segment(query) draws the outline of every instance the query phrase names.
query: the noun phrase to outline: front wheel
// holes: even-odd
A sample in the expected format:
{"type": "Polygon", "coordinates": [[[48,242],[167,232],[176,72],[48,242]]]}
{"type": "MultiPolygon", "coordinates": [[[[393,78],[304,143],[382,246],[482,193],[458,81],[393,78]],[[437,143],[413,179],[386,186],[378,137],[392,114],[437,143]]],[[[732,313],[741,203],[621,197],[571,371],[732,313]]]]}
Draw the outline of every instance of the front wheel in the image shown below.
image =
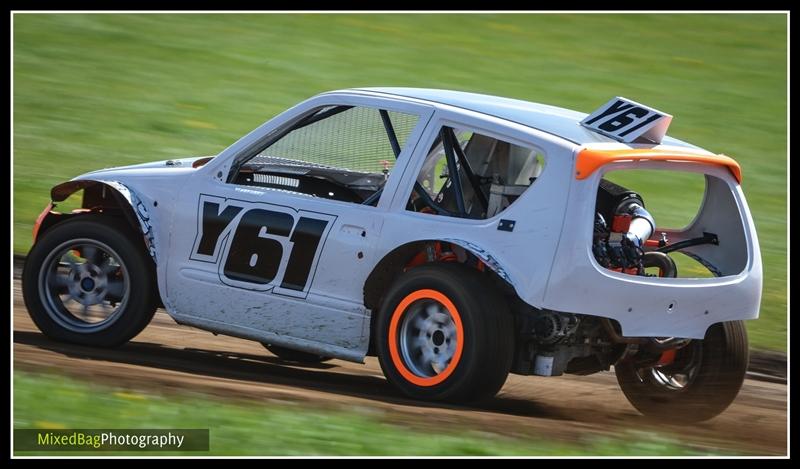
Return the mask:
{"type": "Polygon", "coordinates": [[[635,355],[618,363],[615,367],[616,376],[623,392],[632,405],[644,415],[663,421],[686,423],[708,420],[723,412],[735,399],[744,381],[749,359],[748,343],[745,325],[742,321],[731,321],[712,325],[708,330],[703,340],[694,340],[678,350],[665,352],[660,358],[643,367],[635,355]]]}
{"type": "Polygon", "coordinates": [[[155,269],[142,243],[127,225],[115,218],[95,215],[83,215],[58,224],[43,234],[29,252],[23,269],[22,280],[23,297],[30,316],[39,329],[49,338],[86,345],[110,347],[120,345],[137,335],[149,322],[158,306],[155,288],[155,269]]]}
{"type": "Polygon", "coordinates": [[[378,312],[374,330],[379,362],[386,378],[405,394],[413,398],[457,402],[474,401],[493,396],[503,385],[510,370],[514,345],[513,322],[503,297],[498,293],[488,275],[456,263],[438,263],[415,267],[401,275],[390,288],[378,312]]]}

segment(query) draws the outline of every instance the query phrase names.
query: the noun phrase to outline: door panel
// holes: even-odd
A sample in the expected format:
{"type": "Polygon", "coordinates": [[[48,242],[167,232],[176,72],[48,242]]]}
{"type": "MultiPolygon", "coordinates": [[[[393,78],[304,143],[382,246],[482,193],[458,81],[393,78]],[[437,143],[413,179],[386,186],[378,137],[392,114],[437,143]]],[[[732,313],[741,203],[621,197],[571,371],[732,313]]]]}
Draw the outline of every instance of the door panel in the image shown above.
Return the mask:
{"type": "Polygon", "coordinates": [[[279,191],[246,189],[218,182],[213,182],[200,194],[189,189],[182,194],[179,206],[195,206],[176,215],[174,240],[168,273],[167,289],[174,311],[184,319],[191,318],[253,329],[258,331],[346,348],[362,348],[368,316],[363,306],[363,284],[374,262],[372,248],[381,228],[383,211],[374,207],[329,202],[279,191]],[[182,238],[192,242],[181,243],[182,238]]]}

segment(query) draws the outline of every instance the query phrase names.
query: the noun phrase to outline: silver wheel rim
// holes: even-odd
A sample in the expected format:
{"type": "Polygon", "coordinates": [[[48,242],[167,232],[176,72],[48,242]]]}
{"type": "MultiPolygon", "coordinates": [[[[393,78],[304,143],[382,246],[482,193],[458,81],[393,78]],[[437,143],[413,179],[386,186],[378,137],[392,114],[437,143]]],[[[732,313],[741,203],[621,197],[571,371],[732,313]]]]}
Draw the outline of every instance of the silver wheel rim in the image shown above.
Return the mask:
{"type": "Polygon", "coordinates": [[[409,370],[414,374],[421,377],[433,377],[443,372],[448,367],[454,356],[457,348],[457,337],[456,326],[449,310],[439,302],[431,299],[424,299],[412,303],[404,313],[401,322],[399,337],[399,346],[402,358],[409,370]]]}
{"type": "Polygon", "coordinates": [[[128,270],[120,256],[108,245],[93,239],[83,238],[64,242],[52,251],[44,261],[38,277],[39,295],[45,310],[49,317],[58,324],[68,330],[79,333],[94,333],[111,326],[121,315],[129,301],[130,293],[130,280],[128,270]]]}
{"type": "Polygon", "coordinates": [[[683,357],[680,361],[676,360],[674,363],[666,365],[658,365],[640,370],[638,372],[640,380],[644,381],[643,377],[648,376],[651,382],[669,391],[678,392],[686,390],[692,384],[698,373],[700,366],[702,351],[702,341],[693,340],[687,345],[679,350],[678,353],[688,354],[688,357],[683,357]]]}

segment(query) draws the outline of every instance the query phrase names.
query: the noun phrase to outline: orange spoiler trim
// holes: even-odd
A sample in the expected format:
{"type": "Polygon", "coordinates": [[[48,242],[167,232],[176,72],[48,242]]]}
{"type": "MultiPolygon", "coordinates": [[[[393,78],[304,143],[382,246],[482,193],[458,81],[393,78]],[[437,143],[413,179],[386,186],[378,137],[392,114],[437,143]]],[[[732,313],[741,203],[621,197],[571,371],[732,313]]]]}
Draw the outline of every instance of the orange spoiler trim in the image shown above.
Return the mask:
{"type": "Polygon", "coordinates": [[[693,162],[727,167],[740,184],[742,180],[741,167],[735,160],[725,155],[707,155],[663,149],[624,149],[618,150],[584,149],[578,153],[576,161],[576,179],[585,179],[600,167],[613,162],[630,160],[637,161],[651,160],[658,161],[680,161],[693,162]]]}

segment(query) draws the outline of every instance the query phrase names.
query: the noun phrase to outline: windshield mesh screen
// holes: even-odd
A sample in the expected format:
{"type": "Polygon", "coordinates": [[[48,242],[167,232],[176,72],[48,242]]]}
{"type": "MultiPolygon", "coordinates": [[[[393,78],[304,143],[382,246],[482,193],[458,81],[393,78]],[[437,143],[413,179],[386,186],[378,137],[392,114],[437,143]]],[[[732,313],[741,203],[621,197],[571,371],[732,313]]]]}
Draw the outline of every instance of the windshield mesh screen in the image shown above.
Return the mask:
{"type": "MultiPolygon", "coordinates": [[[[378,173],[384,169],[384,161],[389,163],[387,167],[391,169],[395,163],[395,156],[378,108],[353,107],[311,124],[295,129],[264,150],[250,162],[255,164],[272,163],[277,159],[293,160],[299,163],[319,165],[361,172],[378,173]]],[[[401,149],[405,146],[409,136],[418,120],[418,116],[414,115],[388,111],[389,116],[401,149]]],[[[330,107],[318,110],[317,115],[330,111],[330,107]]]]}

